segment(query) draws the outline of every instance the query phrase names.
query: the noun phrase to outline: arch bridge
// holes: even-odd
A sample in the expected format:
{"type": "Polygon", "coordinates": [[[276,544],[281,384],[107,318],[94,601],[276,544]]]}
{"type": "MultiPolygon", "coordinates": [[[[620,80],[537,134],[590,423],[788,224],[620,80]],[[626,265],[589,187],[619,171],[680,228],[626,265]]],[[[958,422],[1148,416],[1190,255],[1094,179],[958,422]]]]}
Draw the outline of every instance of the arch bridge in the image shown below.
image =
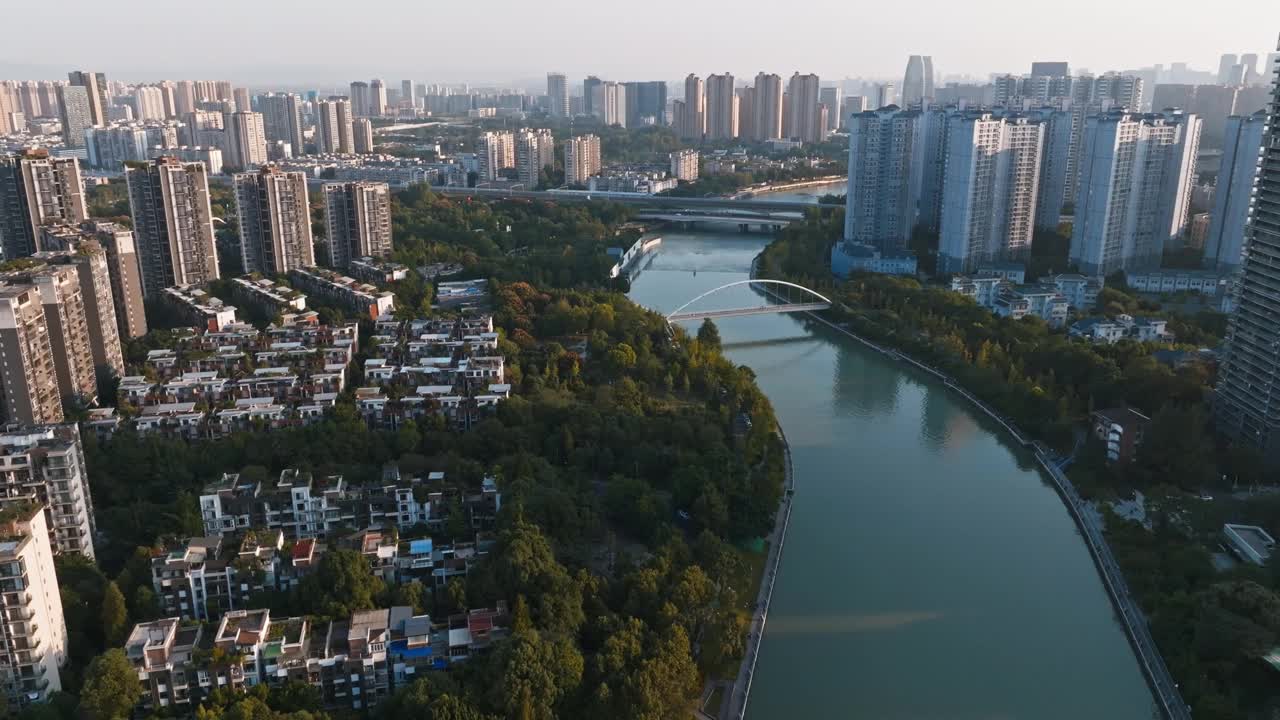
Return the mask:
{"type": "Polygon", "coordinates": [[[667,315],[668,324],[684,321],[755,315],[806,312],[829,309],[832,304],[830,300],[813,290],[791,282],[771,279],[751,279],[732,282],[702,293],[667,315]],[[711,310],[687,310],[690,306],[707,297],[729,288],[745,285],[762,288],[766,294],[766,303],[758,306],[711,310]],[[769,298],[778,302],[768,304],[769,298]],[[800,297],[793,298],[793,294],[800,297]]]}

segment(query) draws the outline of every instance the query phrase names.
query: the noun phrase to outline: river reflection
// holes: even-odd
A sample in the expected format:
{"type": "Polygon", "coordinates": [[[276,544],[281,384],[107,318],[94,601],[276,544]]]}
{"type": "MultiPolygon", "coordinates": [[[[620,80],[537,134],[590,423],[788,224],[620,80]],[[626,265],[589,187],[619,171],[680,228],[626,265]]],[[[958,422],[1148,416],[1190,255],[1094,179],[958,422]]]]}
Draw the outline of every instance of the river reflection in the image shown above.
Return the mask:
{"type": "MultiPolygon", "coordinates": [[[[874,720],[1148,720],[1152,699],[1082,541],[1060,500],[1034,467],[1034,460],[933,378],[876,354],[826,326],[795,316],[755,316],[722,320],[718,326],[729,358],[752,368],[772,402],[791,442],[797,487],[791,524],[748,708],[748,719],[867,718],[874,720]]],[[[631,286],[633,300],[667,312],[705,291],[747,277],[751,261],[769,239],[764,235],[666,234],[661,249],[631,286]]],[[[704,309],[759,303],[750,289],[738,286],[704,299],[704,309]]]]}

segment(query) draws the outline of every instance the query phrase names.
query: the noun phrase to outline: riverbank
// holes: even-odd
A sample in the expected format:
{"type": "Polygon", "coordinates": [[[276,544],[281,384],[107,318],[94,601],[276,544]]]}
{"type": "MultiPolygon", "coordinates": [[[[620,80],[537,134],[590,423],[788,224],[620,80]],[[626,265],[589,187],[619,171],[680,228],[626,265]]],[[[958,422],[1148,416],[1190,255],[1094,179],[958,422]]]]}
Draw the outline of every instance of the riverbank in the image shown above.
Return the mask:
{"type": "Polygon", "coordinates": [[[768,540],[768,555],[762,572],[760,585],[753,608],[753,615],[743,659],[726,705],[720,709],[719,720],[742,720],[745,714],[755,670],[759,656],[759,645],[764,633],[786,536],[790,521],[794,491],[794,476],[790,446],[780,424],[778,430],[785,456],[784,491],[776,517],[775,527],[768,540]]]}
{"type": "MultiPolygon", "coordinates": [[[[861,336],[847,328],[810,312],[805,315],[887,357],[910,365],[933,376],[1001,426],[1019,445],[1034,451],[1037,462],[1053,482],[1053,486],[1066,505],[1084,540],[1113,605],[1114,610],[1139,661],[1162,715],[1169,720],[1190,720],[1190,713],[1149,631],[1147,620],[1133,598],[1117,562],[1094,515],[1088,512],[1085,502],[1060,467],[1057,457],[1041,443],[1032,440],[1012,422],[956,382],[948,375],[895,349],[883,346],[861,336]]],[[[758,277],[759,257],[752,262],[751,277],[758,277]]],[[[779,297],[767,288],[761,288],[767,293],[779,297]]],[[[841,303],[841,307],[847,311],[848,307],[841,303]]]]}
{"type": "Polygon", "coordinates": [[[806,188],[843,182],[847,181],[847,176],[839,175],[833,175],[803,180],[779,183],[769,183],[751,186],[725,196],[730,199],[748,199],[760,195],[806,188]]]}
{"type": "MultiPolygon", "coordinates": [[[[1077,527],[1035,463],[945,386],[798,315],[759,315],[718,322],[723,352],[734,364],[751,368],[785,430],[791,453],[796,492],[746,705],[745,720],[847,716],[853,706],[859,716],[886,718],[1036,717],[1040,720],[1153,717],[1152,695],[1077,527]]],[[[752,261],[772,239],[729,232],[672,232],[628,292],[634,301],[665,314],[704,292],[749,278],[752,261]]],[[[749,558],[753,585],[739,592],[739,627],[746,631],[769,553],[766,546],[749,558]]],[[[702,304],[706,309],[761,306],[760,294],[743,285],[718,292],[702,304]]],[[[744,659],[744,643],[707,712],[715,717],[744,659]]],[[[767,506],[773,528],[780,496],[767,506]]],[[[770,253],[759,264],[761,274],[771,271],[770,253]]]]}

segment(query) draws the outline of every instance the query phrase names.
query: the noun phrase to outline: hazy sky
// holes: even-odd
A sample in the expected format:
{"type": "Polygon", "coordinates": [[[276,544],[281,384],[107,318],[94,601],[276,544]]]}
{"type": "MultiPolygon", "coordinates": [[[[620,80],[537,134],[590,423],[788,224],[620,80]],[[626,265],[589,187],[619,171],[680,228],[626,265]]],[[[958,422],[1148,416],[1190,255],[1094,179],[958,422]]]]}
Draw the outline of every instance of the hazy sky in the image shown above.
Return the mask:
{"type": "Polygon", "coordinates": [[[689,73],[731,72],[744,77],[763,69],[785,75],[797,70],[828,78],[901,76],[908,54],[931,54],[938,73],[1026,72],[1032,59],[1063,60],[1095,72],[1185,61],[1202,69],[1215,69],[1221,52],[1274,52],[1280,30],[1280,0],[1062,0],[956,0],[787,2],[757,0],[717,3],[700,0],[651,0],[625,3],[606,0],[216,0],[212,2],[157,0],[3,0],[0,78],[63,77],[70,68],[97,69],[119,79],[215,78],[246,82],[288,81],[329,86],[374,76],[435,82],[505,83],[539,78],[552,69],[577,77],[590,73],[613,79],[674,79],[689,73]]]}

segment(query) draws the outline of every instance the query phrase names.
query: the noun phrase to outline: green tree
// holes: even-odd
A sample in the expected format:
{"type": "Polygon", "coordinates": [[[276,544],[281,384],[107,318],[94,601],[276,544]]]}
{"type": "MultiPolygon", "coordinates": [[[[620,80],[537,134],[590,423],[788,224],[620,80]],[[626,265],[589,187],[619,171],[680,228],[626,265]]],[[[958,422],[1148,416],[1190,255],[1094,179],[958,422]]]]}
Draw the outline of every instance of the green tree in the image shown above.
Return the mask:
{"type": "Polygon", "coordinates": [[[395,586],[393,601],[395,605],[401,605],[413,608],[414,613],[418,614],[426,611],[426,590],[422,583],[415,580],[395,586]]]}
{"type": "Polygon", "coordinates": [[[111,581],[106,584],[102,601],[100,618],[102,623],[105,642],[110,646],[118,646],[124,642],[127,630],[128,613],[124,597],[115,582],[111,581]]]}
{"type": "Polygon", "coordinates": [[[300,600],[310,612],[328,617],[345,617],[357,610],[376,608],[376,600],[385,590],[385,585],[381,578],[374,575],[368,562],[356,551],[344,549],[326,551],[315,572],[305,578],[300,586],[300,600]]]}
{"type": "Polygon", "coordinates": [[[697,338],[700,344],[706,347],[719,349],[721,346],[721,338],[717,327],[711,319],[707,318],[702,323],[697,333],[697,338]]]}
{"type": "Polygon", "coordinates": [[[528,718],[532,720],[552,720],[558,716],[557,707],[563,699],[575,693],[582,678],[584,663],[581,653],[569,638],[561,637],[551,640],[544,638],[529,622],[523,599],[517,597],[512,637],[500,648],[497,664],[501,671],[493,691],[494,702],[509,717],[528,718]]]}
{"type": "Polygon", "coordinates": [[[142,692],[142,687],[136,673],[122,649],[113,648],[92,660],[86,672],[84,686],[80,695],[80,711],[86,720],[117,720],[129,717],[142,692]]]}

